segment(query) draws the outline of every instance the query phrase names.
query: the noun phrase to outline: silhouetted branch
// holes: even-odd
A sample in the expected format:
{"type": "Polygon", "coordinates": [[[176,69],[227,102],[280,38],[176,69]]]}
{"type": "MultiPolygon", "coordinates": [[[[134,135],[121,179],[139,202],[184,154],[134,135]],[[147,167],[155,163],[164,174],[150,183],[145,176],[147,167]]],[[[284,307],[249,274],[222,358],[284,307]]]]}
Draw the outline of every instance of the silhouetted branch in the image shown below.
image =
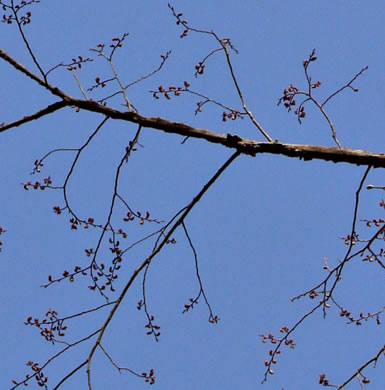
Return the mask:
{"type": "Polygon", "coordinates": [[[341,385],[338,388],[338,390],[343,390],[347,384],[348,384],[358,376],[361,375],[362,371],[366,368],[371,364],[373,363],[375,366],[377,363],[379,358],[383,355],[385,356],[385,345],[384,345],[377,354],[376,356],[375,356],[364,364],[347,380],[341,385]]]}
{"type": "Polygon", "coordinates": [[[185,137],[199,138],[214,143],[223,145],[227,147],[235,149],[242,154],[254,156],[259,153],[278,154],[301,159],[306,161],[316,159],[335,162],[335,163],[344,162],[357,165],[364,165],[385,168],[385,155],[372,153],[359,150],[329,148],[321,146],[290,144],[284,144],[277,142],[262,143],[250,140],[243,139],[237,135],[226,134],[226,135],[214,133],[208,130],[198,129],[182,123],[172,122],[162,118],[146,118],[134,112],[120,111],[101,105],[94,101],[76,99],[66,94],[57,88],[45,83],[35,75],[14,60],[0,49],[0,57],[3,58],[17,69],[26,74],[54,94],[63,98],[63,108],[65,105],[72,106],[92,112],[96,112],[117,120],[123,120],[139,124],[143,127],[156,129],[169,133],[178,134],[185,137]]]}
{"type": "Polygon", "coordinates": [[[172,235],[185,219],[194,207],[208,190],[216,181],[220,176],[240,154],[239,152],[235,152],[219,169],[213,177],[209,180],[198,194],[192,200],[185,210],[171,227],[160,243],[152,253],[134,272],[120,294],[107,319],[102,327],[100,334],[96,342],[90,352],[88,359],[87,369],[89,389],[90,390],[92,389],[91,382],[91,362],[96,351],[103,338],[104,334],[107,329],[120,305],[136,278],[152,261],[162,249],[169,241],[172,235]]]}
{"type": "Polygon", "coordinates": [[[322,294],[322,298],[319,303],[306,313],[290,328],[286,326],[280,328],[284,336],[280,338],[276,338],[273,334],[265,335],[259,335],[264,343],[270,341],[275,347],[269,351],[270,359],[265,361],[266,369],[262,383],[266,382],[269,375],[275,374],[271,366],[277,363],[277,355],[281,353],[282,344],[294,349],[295,345],[294,340],[289,338],[300,325],[315,312],[322,307],[324,316],[326,318],[326,309],[330,307],[329,301],[332,297],[337,285],[341,280],[342,276],[342,272],[347,263],[353,258],[364,252],[368,246],[350,255],[353,247],[357,221],[360,196],[365,181],[371,169],[370,165],[366,170],[361,180],[356,193],[356,198],[353,216],[351,233],[349,243],[349,247],[345,255],[344,260],[337,265],[333,270],[328,269],[328,275],[321,283],[309,290],[291,299],[292,302],[306,296],[313,299],[322,294]],[[328,288],[329,281],[333,275],[335,277],[334,282],[331,282],[332,286],[328,288]]]}
{"type": "Polygon", "coordinates": [[[31,121],[36,120],[44,116],[48,115],[65,107],[69,105],[67,103],[63,101],[59,101],[59,102],[54,103],[41,110],[40,110],[34,114],[27,116],[26,116],[19,120],[8,124],[4,124],[0,125],[0,133],[10,129],[16,127],[20,126],[31,121]]]}
{"type": "Polygon", "coordinates": [[[197,253],[190,236],[184,222],[183,221],[182,226],[185,234],[191,248],[193,252],[194,258],[196,275],[199,285],[199,292],[195,298],[190,298],[190,303],[184,305],[183,313],[184,313],[193,308],[195,304],[198,304],[200,296],[203,296],[204,300],[209,311],[209,322],[214,324],[218,322],[220,318],[218,316],[214,315],[210,304],[205,293],[199,270],[198,257],[197,253]]]}

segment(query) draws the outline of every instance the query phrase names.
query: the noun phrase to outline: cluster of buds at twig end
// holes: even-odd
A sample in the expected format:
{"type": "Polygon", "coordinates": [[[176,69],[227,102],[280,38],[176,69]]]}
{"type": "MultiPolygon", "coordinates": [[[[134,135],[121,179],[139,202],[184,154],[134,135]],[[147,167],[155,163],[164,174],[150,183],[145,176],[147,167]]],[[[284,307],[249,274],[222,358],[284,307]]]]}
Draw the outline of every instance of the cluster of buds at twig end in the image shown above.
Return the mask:
{"type": "Polygon", "coordinates": [[[185,27],[185,29],[181,35],[180,34],[180,38],[184,38],[187,37],[188,33],[188,22],[186,19],[182,19],[183,13],[176,13],[175,9],[169,3],[168,6],[177,20],[176,23],[177,25],[181,25],[185,27]]]}
{"type": "Polygon", "coordinates": [[[195,71],[196,69],[195,76],[204,74],[205,69],[205,65],[203,61],[199,62],[195,67],[195,71]]]}
{"type": "MultiPolygon", "coordinates": [[[[0,227],[0,235],[4,234],[6,231],[4,228],[0,227]]],[[[2,242],[1,240],[0,242],[0,251],[1,253],[3,243],[2,242]]]]}
{"type": "Polygon", "coordinates": [[[184,87],[178,86],[180,87],[173,86],[169,86],[167,89],[162,86],[163,85],[159,86],[157,91],[150,91],[155,99],[159,99],[159,94],[164,96],[166,99],[170,100],[171,98],[170,94],[172,94],[175,96],[179,96],[183,93],[181,92],[186,92],[190,86],[190,85],[191,84],[186,81],[184,81],[184,87]]]}
{"type": "Polygon", "coordinates": [[[303,61],[303,65],[306,70],[307,68],[311,62],[313,62],[317,60],[319,58],[315,56],[315,50],[314,48],[309,58],[308,59],[303,61]]]}
{"type": "Polygon", "coordinates": [[[158,340],[158,339],[161,334],[160,330],[160,326],[154,324],[155,319],[156,318],[152,315],[148,317],[148,322],[145,326],[145,328],[149,329],[146,333],[146,335],[153,335],[155,338],[157,342],[158,340]]]}
{"type": "Polygon", "coordinates": [[[48,177],[44,179],[44,184],[38,181],[33,182],[29,181],[26,183],[22,183],[24,189],[28,191],[31,188],[35,190],[41,189],[39,190],[44,190],[52,184],[52,181],[50,177],[48,177]]]}
{"type": "Polygon", "coordinates": [[[148,374],[145,372],[142,373],[142,377],[145,378],[145,382],[149,383],[151,385],[155,384],[155,379],[156,379],[154,375],[156,374],[152,368],[148,374]]]}
{"type": "Polygon", "coordinates": [[[283,96],[278,100],[278,104],[276,105],[279,105],[283,103],[284,107],[287,108],[288,112],[292,111],[292,107],[296,105],[295,97],[299,91],[299,88],[295,86],[291,85],[283,91],[283,96]]]}
{"type": "Polygon", "coordinates": [[[243,118],[240,112],[238,111],[233,111],[231,112],[223,112],[222,117],[222,121],[225,122],[227,121],[227,119],[235,120],[240,117],[242,120],[243,118]]]}

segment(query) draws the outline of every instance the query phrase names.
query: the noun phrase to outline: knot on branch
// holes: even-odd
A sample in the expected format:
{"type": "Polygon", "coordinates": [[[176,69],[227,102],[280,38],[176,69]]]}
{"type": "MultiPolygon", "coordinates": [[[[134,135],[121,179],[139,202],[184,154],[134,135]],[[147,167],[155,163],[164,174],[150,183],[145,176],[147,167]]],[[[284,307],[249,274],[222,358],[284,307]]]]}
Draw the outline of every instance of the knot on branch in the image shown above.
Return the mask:
{"type": "Polygon", "coordinates": [[[236,147],[242,139],[239,135],[235,134],[236,135],[233,135],[229,133],[227,133],[226,142],[226,146],[231,147],[236,147]]]}

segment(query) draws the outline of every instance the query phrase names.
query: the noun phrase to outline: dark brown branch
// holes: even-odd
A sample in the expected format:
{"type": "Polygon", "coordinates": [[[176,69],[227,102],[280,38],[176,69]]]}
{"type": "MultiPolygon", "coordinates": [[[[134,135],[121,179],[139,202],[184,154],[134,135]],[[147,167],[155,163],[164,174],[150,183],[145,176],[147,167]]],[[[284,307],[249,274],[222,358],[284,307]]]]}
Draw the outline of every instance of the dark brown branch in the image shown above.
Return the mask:
{"type": "Polygon", "coordinates": [[[279,142],[270,143],[263,143],[241,138],[236,135],[227,134],[227,135],[214,133],[210,131],[202,129],[198,129],[182,123],[172,122],[162,118],[147,118],[133,112],[125,112],[104,106],[94,101],[77,99],[65,93],[59,89],[43,81],[0,49],[0,57],[4,59],[18,70],[22,72],[48,90],[53,94],[63,99],[63,105],[74,106],[81,109],[102,114],[116,120],[123,120],[135,123],[140,125],[144,128],[151,128],[187,137],[200,138],[213,143],[220,144],[235,149],[242,154],[254,156],[259,153],[278,154],[305,160],[309,160],[316,159],[338,163],[343,162],[358,165],[362,165],[385,168],[385,155],[372,153],[360,150],[340,149],[320,146],[289,144],[283,144],[279,142]]]}
{"type": "MultiPolygon", "coordinates": [[[[4,51],[0,49],[0,58],[2,58],[13,66],[14,68],[23,73],[33,80],[35,81],[42,86],[46,88],[56,95],[62,97],[62,96],[57,93],[53,92],[57,89],[51,85],[47,82],[46,82],[26,68],[26,67],[19,63],[10,56],[4,51]]],[[[58,89],[56,90],[60,92],[58,89]]]]}
{"type": "Polygon", "coordinates": [[[67,103],[63,101],[59,101],[59,102],[54,103],[39,111],[34,114],[27,116],[26,116],[21,119],[11,123],[0,126],[0,133],[15,127],[17,127],[31,121],[36,120],[46,115],[48,115],[69,105],[67,103]]]}
{"type": "Polygon", "coordinates": [[[244,139],[236,135],[214,133],[208,130],[195,128],[183,123],[172,122],[162,118],[147,118],[133,112],[124,112],[103,106],[93,101],[89,101],[72,98],[67,95],[68,101],[68,105],[72,105],[88,111],[97,112],[108,116],[112,119],[124,120],[138,124],[145,128],[151,128],[178,135],[204,139],[209,142],[223,145],[237,150],[242,154],[254,156],[259,153],[278,154],[301,159],[308,161],[309,160],[316,159],[338,163],[343,162],[358,165],[362,165],[385,168],[385,155],[358,150],[332,148],[321,146],[290,144],[283,144],[278,142],[270,143],[257,142],[252,140],[244,139]]]}
{"type": "Polygon", "coordinates": [[[76,367],[70,372],[57,384],[53,390],[55,390],[59,389],[60,386],[72,376],[84,366],[87,364],[87,360],[83,362],[76,367]]]}

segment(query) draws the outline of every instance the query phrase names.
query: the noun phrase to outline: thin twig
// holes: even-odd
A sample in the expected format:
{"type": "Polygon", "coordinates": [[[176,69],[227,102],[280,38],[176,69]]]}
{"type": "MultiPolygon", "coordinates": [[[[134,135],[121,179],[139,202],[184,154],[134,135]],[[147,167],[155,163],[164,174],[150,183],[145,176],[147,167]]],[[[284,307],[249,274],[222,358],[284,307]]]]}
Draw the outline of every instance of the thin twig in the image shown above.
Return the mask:
{"type": "Polygon", "coordinates": [[[356,91],[357,93],[358,89],[352,87],[351,85],[356,79],[362,75],[362,73],[366,71],[366,70],[370,67],[366,66],[352,78],[349,82],[339,89],[330,95],[322,104],[322,106],[324,106],[335,96],[347,88],[351,88],[355,93],[356,91]]]}
{"type": "Polygon", "coordinates": [[[20,11],[21,7],[17,7],[15,8],[14,4],[14,0],[11,0],[11,7],[14,14],[15,20],[19,30],[21,36],[33,61],[44,79],[46,83],[47,81],[46,75],[45,73],[37,60],[35,55],[32,50],[28,40],[27,39],[22,28],[22,26],[21,22],[18,17],[18,11],[20,11]]]}
{"type": "Polygon", "coordinates": [[[385,356],[385,345],[384,345],[377,354],[377,355],[368,361],[363,365],[347,380],[341,385],[338,388],[338,390],[343,390],[347,384],[351,382],[357,375],[360,375],[363,370],[371,364],[374,363],[376,366],[376,364],[378,360],[384,353],[385,356]]]}
{"type": "Polygon", "coordinates": [[[86,93],[80,81],[80,80],[77,75],[76,69],[73,66],[72,71],[73,75],[83,96],[86,100],[89,100],[89,98],[86,93]]]}
{"type": "Polygon", "coordinates": [[[318,304],[305,314],[289,329],[287,329],[285,334],[281,339],[276,340],[275,347],[270,354],[270,359],[267,363],[262,383],[266,382],[269,374],[271,373],[271,367],[275,360],[278,352],[284,343],[288,342],[289,338],[300,325],[309,317],[320,308],[322,307],[324,312],[324,318],[326,314],[327,303],[332,297],[337,285],[340,281],[343,268],[350,260],[358,255],[362,251],[359,251],[352,255],[350,255],[354,242],[360,197],[361,192],[365,181],[372,167],[369,166],[365,171],[356,192],[351,234],[351,238],[349,247],[342,262],[332,270],[329,273],[325,280],[320,283],[315,287],[291,299],[291,301],[297,300],[302,297],[307,296],[316,291],[323,286],[323,299],[318,304]],[[327,285],[332,275],[336,276],[331,288],[327,291],[327,285]]]}
{"type": "Polygon", "coordinates": [[[203,296],[204,300],[209,311],[209,322],[214,323],[218,322],[218,317],[214,315],[212,309],[205,292],[203,286],[199,270],[198,256],[190,236],[184,222],[182,222],[182,226],[187,239],[191,248],[193,252],[195,265],[196,276],[200,287],[199,292],[195,299],[192,300],[190,304],[185,306],[184,312],[193,307],[192,305],[197,303],[201,295],[203,296]]]}

